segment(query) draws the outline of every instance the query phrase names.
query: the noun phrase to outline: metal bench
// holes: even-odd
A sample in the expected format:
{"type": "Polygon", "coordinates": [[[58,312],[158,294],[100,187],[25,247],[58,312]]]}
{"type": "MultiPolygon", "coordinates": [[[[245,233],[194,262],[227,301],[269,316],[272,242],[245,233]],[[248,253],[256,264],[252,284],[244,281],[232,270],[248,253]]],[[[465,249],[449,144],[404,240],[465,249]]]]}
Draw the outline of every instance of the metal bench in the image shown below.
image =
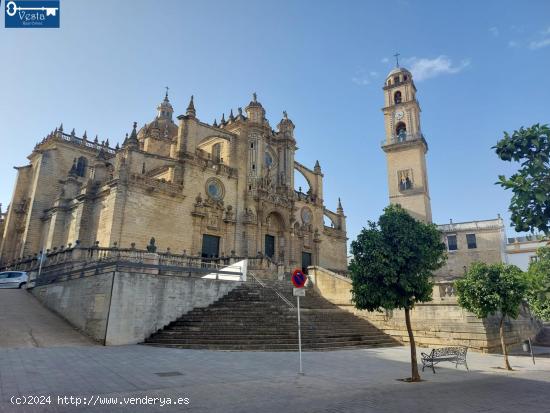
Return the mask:
{"type": "Polygon", "coordinates": [[[468,347],[445,347],[443,348],[435,348],[428,354],[421,352],[421,360],[423,365],[422,370],[423,372],[426,367],[431,367],[435,375],[435,365],[441,362],[447,361],[450,362],[455,363],[455,369],[459,364],[463,364],[469,372],[466,358],[468,347]]]}

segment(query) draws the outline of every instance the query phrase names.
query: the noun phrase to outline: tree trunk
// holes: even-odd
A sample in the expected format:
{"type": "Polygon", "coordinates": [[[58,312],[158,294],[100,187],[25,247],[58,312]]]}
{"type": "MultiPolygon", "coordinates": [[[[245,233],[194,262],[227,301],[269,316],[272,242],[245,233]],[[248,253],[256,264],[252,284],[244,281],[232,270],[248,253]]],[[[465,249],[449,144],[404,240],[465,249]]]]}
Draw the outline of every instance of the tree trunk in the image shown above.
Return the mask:
{"type": "Polygon", "coordinates": [[[502,315],[500,321],[499,329],[501,342],[502,350],[504,358],[504,365],[507,370],[513,370],[510,365],[509,363],[507,349],[504,338],[504,329],[503,322],[505,317],[506,316],[502,315]]]}
{"type": "Polygon", "coordinates": [[[413,333],[410,318],[410,309],[406,308],[405,311],[405,317],[408,334],[410,343],[411,359],[411,381],[415,382],[421,380],[418,370],[418,367],[416,353],[416,347],[413,333]]]}

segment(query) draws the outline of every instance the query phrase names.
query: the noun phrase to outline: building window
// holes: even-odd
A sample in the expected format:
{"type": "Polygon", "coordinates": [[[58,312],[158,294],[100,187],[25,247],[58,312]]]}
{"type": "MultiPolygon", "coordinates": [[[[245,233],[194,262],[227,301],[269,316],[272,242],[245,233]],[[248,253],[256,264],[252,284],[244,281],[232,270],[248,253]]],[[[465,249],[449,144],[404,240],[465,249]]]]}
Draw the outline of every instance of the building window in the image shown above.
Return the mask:
{"type": "Polygon", "coordinates": [[[466,234],[467,245],[468,249],[477,249],[476,236],[475,234],[466,234]]]}
{"type": "Polygon", "coordinates": [[[413,188],[412,173],[412,169],[408,169],[410,170],[406,170],[398,171],[398,176],[399,190],[401,191],[408,190],[413,188]]]}
{"type": "Polygon", "coordinates": [[[212,150],[212,157],[214,162],[220,162],[221,158],[221,143],[217,143],[213,145],[212,150]]]}
{"type": "Polygon", "coordinates": [[[214,178],[209,178],[207,181],[205,186],[207,195],[212,199],[218,201],[222,200],[225,194],[225,190],[222,183],[218,179],[214,178]]]}
{"type": "Polygon", "coordinates": [[[402,103],[402,95],[400,91],[396,91],[394,95],[394,102],[395,104],[399,104],[402,103]]]}
{"type": "Polygon", "coordinates": [[[87,163],[88,163],[86,158],[84,157],[79,157],[76,166],[76,174],[81,177],[84,177],[86,174],[87,163]]]}
{"type": "Polygon", "coordinates": [[[267,168],[271,168],[271,167],[273,163],[273,158],[271,155],[267,150],[265,153],[264,161],[267,168]]]}
{"type": "Polygon", "coordinates": [[[458,249],[457,242],[457,236],[455,235],[448,235],[447,238],[448,249],[449,251],[453,251],[458,249]]]}
{"type": "Polygon", "coordinates": [[[399,142],[407,140],[406,139],[407,131],[406,126],[407,125],[403,122],[399,122],[396,127],[396,132],[397,138],[399,142]]]}

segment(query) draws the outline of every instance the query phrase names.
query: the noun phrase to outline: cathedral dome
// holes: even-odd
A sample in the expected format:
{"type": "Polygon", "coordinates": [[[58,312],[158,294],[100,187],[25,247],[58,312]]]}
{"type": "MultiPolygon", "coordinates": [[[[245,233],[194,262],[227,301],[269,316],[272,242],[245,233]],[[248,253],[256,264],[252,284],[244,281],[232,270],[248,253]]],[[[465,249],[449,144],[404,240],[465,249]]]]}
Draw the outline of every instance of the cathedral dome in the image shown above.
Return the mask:
{"type": "Polygon", "coordinates": [[[157,115],[153,121],[143,126],[139,131],[137,135],[139,140],[141,141],[147,137],[151,137],[159,139],[168,139],[173,140],[177,137],[178,127],[172,120],[173,108],[168,98],[168,93],[166,93],[164,99],[157,107],[157,115]]]}
{"type": "Polygon", "coordinates": [[[411,72],[407,69],[403,67],[397,67],[392,70],[391,70],[387,76],[387,78],[393,77],[395,75],[403,73],[403,74],[408,75],[409,78],[412,78],[412,76],[411,72]]]}
{"type": "Polygon", "coordinates": [[[139,131],[137,136],[140,141],[148,137],[153,137],[159,139],[165,138],[166,139],[175,140],[178,132],[178,128],[176,124],[170,119],[161,119],[157,118],[151,122],[144,125],[139,131]]]}

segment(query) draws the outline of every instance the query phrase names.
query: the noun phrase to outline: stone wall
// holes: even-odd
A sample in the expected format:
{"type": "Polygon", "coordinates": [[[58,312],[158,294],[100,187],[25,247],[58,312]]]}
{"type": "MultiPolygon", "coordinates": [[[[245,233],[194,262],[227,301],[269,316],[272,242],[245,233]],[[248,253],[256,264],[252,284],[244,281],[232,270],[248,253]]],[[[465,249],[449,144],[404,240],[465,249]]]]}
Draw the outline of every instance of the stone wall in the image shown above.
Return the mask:
{"type": "Polygon", "coordinates": [[[193,277],[189,278],[146,274],[117,272],[114,279],[108,329],[105,345],[113,345],[132,344],[140,342],[179,317],[195,308],[206,307],[224,296],[239,284],[238,282],[207,279],[193,277]]]}
{"type": "Polygon", "coordinates": [[[225,295],[240,284],[239,282],[207,279],[196,277],[168,276],[142,272],[106,271],[103,273],[35,287],[31,291],[45,306],[62,316],[74,326],[92,338],[106,345],[119,345],[140,343],[154,332],[186,313],[197,307],[206,307],[225,295]]]}
{"type": "MultiPolygon", "coordinates": [[[[469,347],[474,350],[486,352],[500,352],[499,321],[497,315],[481,320],[459,307],[452,291],[450,283],[434,285],[433,300],[427,303],[417,304],[411,312],[411,320],[417,345],[429,347],[452,345],[461,345],[469,347]]],[[[320,267],[310,267],[309,273],[315,289],[327,299],[342,308],[368,320],[386,333],[403,342],[408,342],[408,335],[405,323],[404,312],[400,310],[381,312],[372,312],[357,310],[351,302],[351,279],[339,275],[320,267]]],[[[523,307],[517,320],[505,320],[505,332],[507,343],[511,345],[517,344],[529,337],[533,339],[541,328],[541,323],[532,317],[527,307],[523,307]]]]}
{"type": "Polygon", "coordinates": [[[97,341],[104,343],[111,298],[111,292],[113,276],[113,272],[103,273],[103,274],[35,287],[31,291],[46,307],[63,317],[75,327],[97,341]]]}

